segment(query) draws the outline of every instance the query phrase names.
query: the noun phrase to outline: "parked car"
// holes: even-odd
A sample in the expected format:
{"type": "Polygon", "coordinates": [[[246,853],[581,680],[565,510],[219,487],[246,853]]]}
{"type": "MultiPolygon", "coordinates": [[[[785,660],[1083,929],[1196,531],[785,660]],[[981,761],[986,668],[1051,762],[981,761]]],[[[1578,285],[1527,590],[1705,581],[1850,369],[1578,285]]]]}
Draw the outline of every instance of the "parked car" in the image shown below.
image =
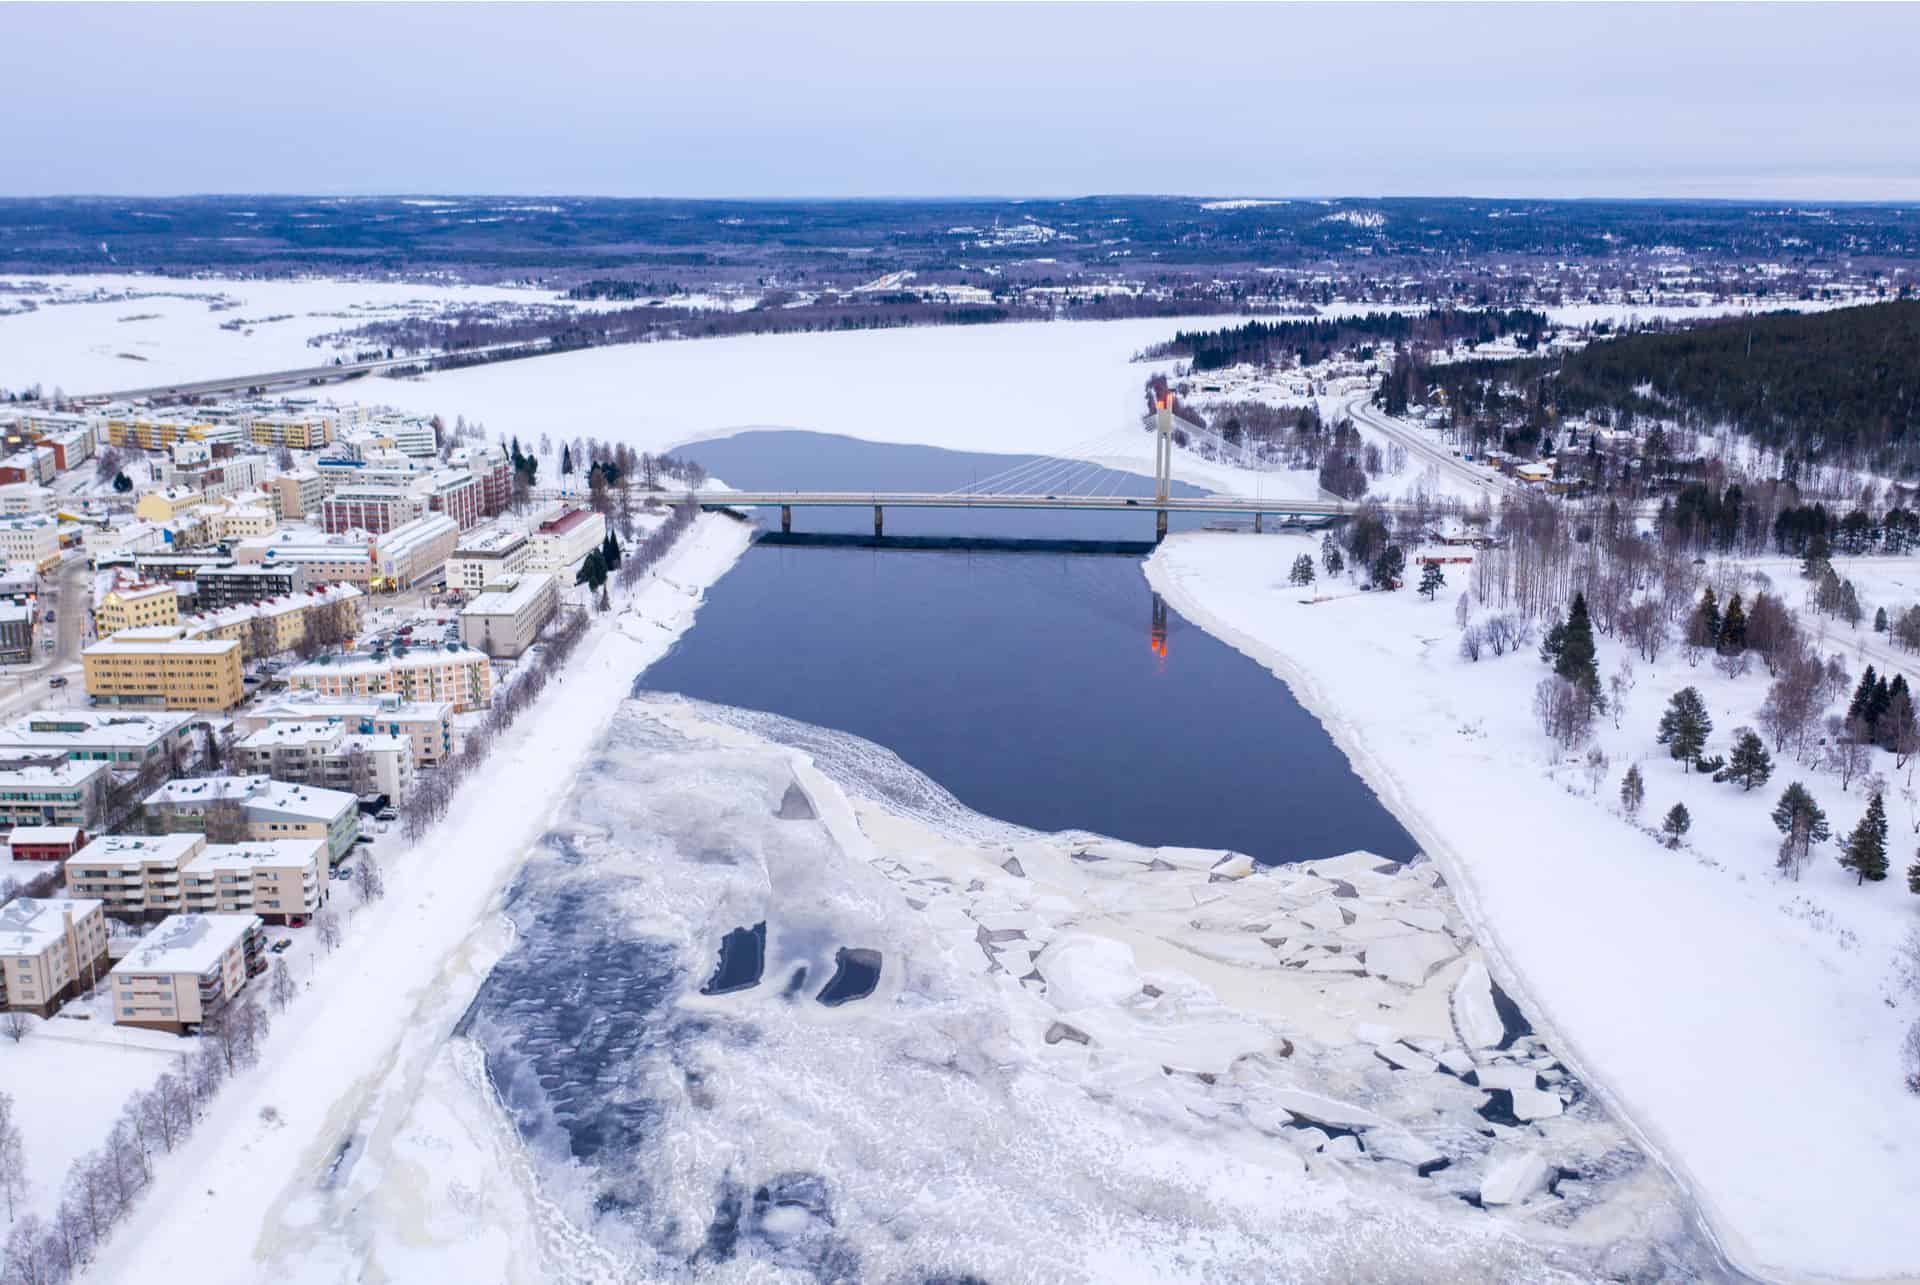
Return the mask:
{"type": "Polygon", "coordinates": [[[353,842],[357,845],[370,845],[374,842],[374,838],[370,835],[363,833],[356,836],[353,842]]]}
{"type": "Polygon", "coordinates": [[[303,916],[293,916],[289,918],[289,926],[297,928],[306,926],[307,919],[303,916]]]}
{"type": "Polygon", "coordinates": [[[289,938],[283,938],[273,944],[271,951],[276,954],[282,953],[291,947],[293,941],[289,938]]]}
{"type": "Polygon", "coordinates": [[[69,683],[68,677],[56,675],[49,679],[49,687],[52,689],[59,689],[67,687],[69,683]]]}
{"type": "Polygon", "coordinates": [[[389,822],[397,820],[397,812],[390,807],[381,810],[375,814],[376,821],[389,822]]]}
{"type": "Polygon", "coordinates": [[[44,620],[48,623],[54,623],[56,618],[55,613],[51,608],[45,612],[44,620]]]}
{"type": "Polygon", "coordinates": [[[334,877],[339,878],[343,878],[351,876],[353,872],[353,868],[349,865],[340,865],[334,873],[334,877]]]}

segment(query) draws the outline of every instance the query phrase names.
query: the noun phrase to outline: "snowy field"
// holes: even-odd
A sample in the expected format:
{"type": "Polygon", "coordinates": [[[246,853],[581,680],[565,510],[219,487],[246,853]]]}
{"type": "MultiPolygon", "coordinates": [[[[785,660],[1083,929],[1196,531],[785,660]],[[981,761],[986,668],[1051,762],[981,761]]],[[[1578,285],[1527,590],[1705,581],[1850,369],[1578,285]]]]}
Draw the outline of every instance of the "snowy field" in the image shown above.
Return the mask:
{"type": "Polygon", "coordinates": [[[1678,1194],[1536,1038],[1504,1030],[1470,934],[1429,866],[1401,867],[1364,854],[1269,870],[1222,851],[1141,848],[1088,835],[1039,836],[977,816],[879,746],[771,717],[654,695],[628,703],[505,901],[505,951],[391,1134],[380,1124],[323,1189],[286,1207],[262,1270],[276,1279],[552,1279],[1125,1281],[1287,1279],[1698,1279],[1716,1272],[1678,1194]],[[703,994],[725,932],[764,923],[764,961],[703,994]],[[844,948],[873,952],[872,990],[835,1007],[818,1002],[844,948]],[[1479,1112],[1489,1099],[1523,1117],[1498,1123],[1479,1112]]]}
{"type": "MultiPolygon", "coordinates": [[[[1439,860],[1499,974],[1529,1013],[1687,1181],[1736,1264],[1775,1278],[1911,1278],[1920,1268],[1912,1211],[1920,1202],[1920,1121],[1898,1078],[1897,1041],[1912,1015],[1898,1008],[1893,952],[1917,918],[1904,882],[1913,806],[1890,790],[1894,875],[1886,883],[1857,887],[1824,844],[1798,883],[1773,871],[1778,838],[1767,814],[1787,781],[1804,779],[1843,834],[1866,808],[1863,791],[1779,757],[1771,784],[1751,793],[1684,773],[1653,737],[1670,693],[1691,684],[1705,696],[1715,727],[1707,752],[1724,752],[1735,726],[1753,723],[1767,686],[1763,670],[1730,681],[1706,665],[1689,670],[1676,648],[1656,669],[1642,665],[1618,730],[1602,718],[1597,740],[1612,760],[1596,790],[1575,761],[1561,761],[1535,725],[1530,694],[1545,670],[1532,648],[1472,666],[1459,657],[1452,609],[1465,569],[1432,605],[1412,593],[1340,595],[1311,605],[1283,577],[1295,554],[1317,548],[1307,538],[1176,535],[1149,562],[1149,580],[1191,621],[1273,668],[1320,719],[1407,829],[1439,860]],[[1619,813],[1619,777],[1634,762],[1646,778],[1645,824],[1683,800],[1695,818],[1687,845],[1673,852],[1619,813]]],[[[1854,559],[1837,565],[1869,598],[1914,573],[1914,560],[1854,559]]],[[[1779,588],[1797,600],[1801,584],[1784,565],[1769,568],[1779,588]]],[[[1600,672],[1613,671],[1621,644],[1600,638],[1600,672]]],[[[1842,628],[1829,633],[1828,651],[1863,641],[1842,628]]]]}
{"type": "Polygon", "coordinates": [[[501,286],[435,285],[326,279],[254,280],[103,275],[99,276],[0,276],[0,389],[18,389],[36,383],[75,395],[319,365],[350,349],[310,345],[308,339],[382,320],[437,316],[476,305],[566,306],[554,292],[501,286]]]}

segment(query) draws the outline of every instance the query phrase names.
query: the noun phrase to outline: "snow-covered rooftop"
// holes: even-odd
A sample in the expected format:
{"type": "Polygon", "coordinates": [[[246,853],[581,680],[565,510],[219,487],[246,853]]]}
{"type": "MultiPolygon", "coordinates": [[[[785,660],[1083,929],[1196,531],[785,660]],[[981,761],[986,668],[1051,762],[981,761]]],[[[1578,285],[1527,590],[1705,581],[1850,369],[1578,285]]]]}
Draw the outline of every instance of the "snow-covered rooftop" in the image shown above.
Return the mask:
{"type": "Polygon", "coordinates": [[[112,970],[116,974],[139,973],[180,973],[203,974],[215,967],[226,952],[242,941],[253,926],[261,922],[252,914],[171,914],[142,939],[112,970]]]}
{"type": "Polygon", "coordinates": [[[93,899],[40,899],[20,897],[0,907],[0,956],[37,955],[64,937],[69,915],[75,923],[102,907],[103,902],[93,899]]]}

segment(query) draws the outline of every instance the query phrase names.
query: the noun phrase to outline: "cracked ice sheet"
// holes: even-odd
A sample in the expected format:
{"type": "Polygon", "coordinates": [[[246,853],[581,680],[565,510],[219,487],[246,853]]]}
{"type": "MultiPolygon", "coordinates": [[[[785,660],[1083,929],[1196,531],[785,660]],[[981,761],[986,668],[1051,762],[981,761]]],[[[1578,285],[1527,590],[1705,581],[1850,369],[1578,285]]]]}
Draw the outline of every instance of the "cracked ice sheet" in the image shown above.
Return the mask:
{"type": "MultiPolygon", "coordinates": [[[[804,755],[702,717],[711,707],[658,700],[630,703],[507,902],[514,939],[448,1053],[448,1068],[484,1064],[492,1080],[442,1069],[428,1079],[383,1182],[299,1279],[407,1278],[444,1248],[473,1280],[613,1280],[686,1273],[697,1279],[898,1279],[967,1272],[993,1281],[1296,1278],[1461,1279],[1589,1277],[1596,1268],[1589,1243],[1559,1227],[1521,1235],[1443,1194],[1426,1198],[1300,1151],[1254,1124],[1274,1125],[1270,1090],[1325,1088],[1271,1054],[1233,1055],[1283,1038],[1277,1010],[1313,983],[1210,961],[1126,922],[1124,908],[1086,895],[1114,874],[1072,860],[1070,839],[1046,858],[1023,835],[1024,869],[1049,871],[1054,883],[1009,874],[1004,843],[961,843],[901,812],[900,799],[932,800],[931,783],[883,788],[884,804],[854,803],[804,755]],[[1092,1044],[1045,1041],[1049,1026],[1077,1017],[986,960],[972,934],[940,929],[906,898],[931,883],[953,910],[1036,933],[1088,935],[1072,1001],[1098,1010],[1092,1044]],[[700,996],[722,933],[765,920],[768,963],[760,986],[724,996],[700,996]],[[809,1000],[840,945],[881,951],[882,983],[871,997],[831,1010],[809,1000]],[[1228,1074],[1216,1084],[1162,1069],[1166,1045],[1184,1034],[1208,1044],[1228,1074]],[[779,803],[797,778],[820,819],[778,821],[779,803]],[[1270,980],[1287,1000],[1237,1004],[1270,980]],[[800,966],[810,973],[796,1000],[781,994],[800,966]]],[[[1205,881],[1205,871],[1128,864],[1132,879],[1205,881]]],[[[1627,1211],[1610,1207],[1612,1239],[1646,1235],[1627,1211]]],[[[1480,1096],[1449,1077],[1430,1077],[1459,1100],[1480,1096]]],[[[1016,940],[1021,961],[1046,943],[1016,940]]],[[[1327,1088],[1352,1100],[1357,1081],[1327,1088]]],[[[984,817],[961,828],[997,833],[984,817]]]]}

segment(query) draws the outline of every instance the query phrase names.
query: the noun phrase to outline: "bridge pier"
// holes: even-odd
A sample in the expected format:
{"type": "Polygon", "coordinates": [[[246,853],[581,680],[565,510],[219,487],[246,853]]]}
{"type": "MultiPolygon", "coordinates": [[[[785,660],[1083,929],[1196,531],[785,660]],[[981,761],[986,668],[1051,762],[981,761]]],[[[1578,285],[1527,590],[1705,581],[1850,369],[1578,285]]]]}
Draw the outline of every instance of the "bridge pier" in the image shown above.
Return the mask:
{"type": "Polygon", "coordinates": [[[876,538],[883,537],[883,510],[881,505],[876,504],[874,507],[874,534],[876,538]]]}
{"type": "Polygon", "coordinates": [[[1155,539],[1156,543],[1164,541],[1168,532],[1168,512],[1164,509],[1156,510],[1156,522],[1155,539]]]}
{"type": "Polygon", "coordinates": [[[790,505],[781,505],[781,529],[783,534],[791,533],[791,523],[792,511],[790,505]]]}
{"type": "Polygon", "coordinates": [[[1262,533],[1263,529],[1263,514],[1256,512],[1253,521],[1253,529],[1255,533],[1262,533]]]}

